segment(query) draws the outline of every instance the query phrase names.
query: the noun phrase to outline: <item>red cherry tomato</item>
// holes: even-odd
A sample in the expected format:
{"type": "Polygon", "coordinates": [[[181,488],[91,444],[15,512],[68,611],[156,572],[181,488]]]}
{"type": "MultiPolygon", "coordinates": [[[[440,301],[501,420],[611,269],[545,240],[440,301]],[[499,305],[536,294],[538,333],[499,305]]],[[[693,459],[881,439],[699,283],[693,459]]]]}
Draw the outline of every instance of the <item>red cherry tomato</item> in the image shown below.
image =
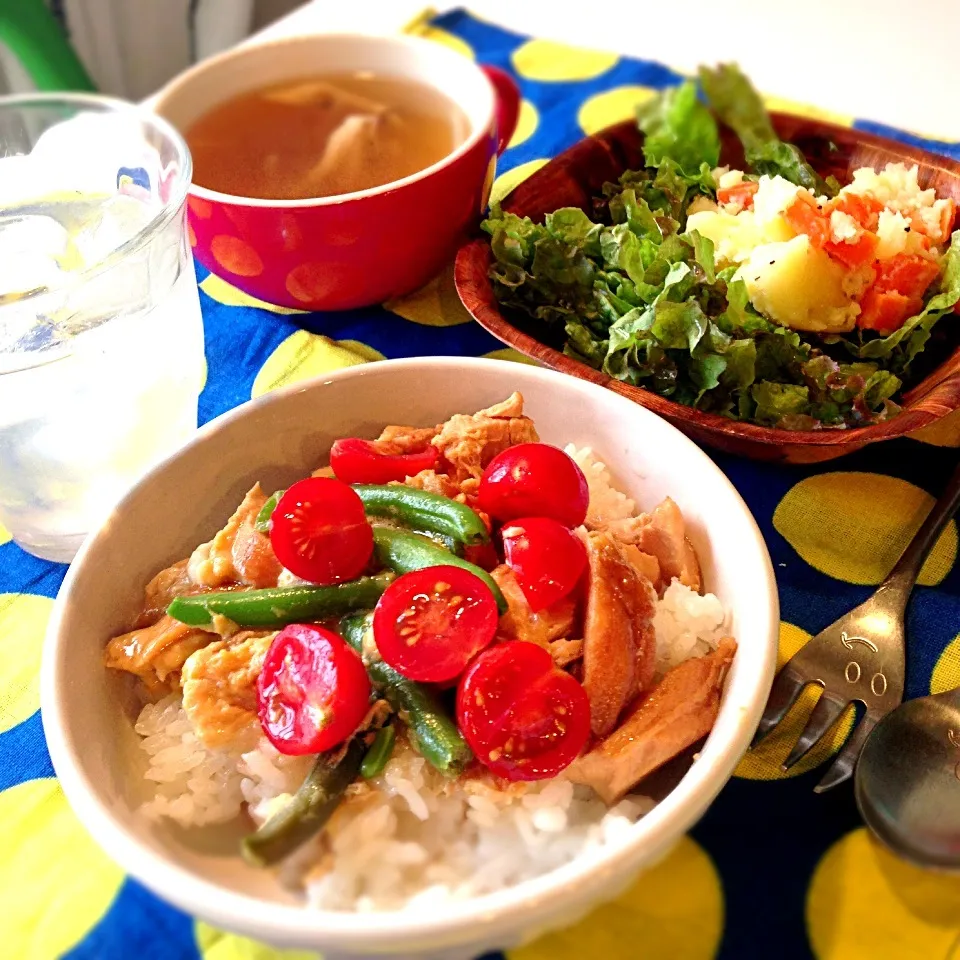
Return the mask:
{"type": "Polygon", "coordinates": [[[481,508],[501,521],[528,516],[549,516],[568,527],[575,527],[584,522],[589,500],[589,492],[585,476],[575,462],[559,448],[540,443],[526,443],[508,448],[490,462],[483,474],[478,491],[478,501],[481,508]]]}
{"type": "Polygon", "coordinates": [[[438,451],[432,445],[422,452],[393,455],[381,454],[370,441],[357,438],[346,438],[335,441],[330,450],[330,465],[336,477],[349,484],[384,484],[394,481],[402,481],[407,477],[435,467],[439,456],[438,451]]]}
{"type": "Polygon", "coordinates": [[[535,644],[523,641],[507,641],[483,652],[470,664],[460,681],[457,697],[457,719],[460,730],[479,760],[496,774],[511,780],[535,780],[553,777],[570,764],[585,747],[590,731],[590,708],[585,690],[574,677],[555,666],[549,653],[535,644]]]}
{"type": "Polygon", "coordinates": [[[327,584],[354,579],[363,572],[373,551],[373,532],[364,512],[363,504],[356,492],[340,480],[320,477],[310,477],[293,484],[280,499],[272,516],[270,539],[275,555],[282,565],[297,577],[319,584],[327,584]]]}
{"type": "Polygon", "coordinates": [[[586,547],[577,535],[555,520],[545,517],[530,517],[511,520],[503,526],[501,533],[506,563],[513,571],[533,612],[546,608],[571,593],[577,585],[587,564],[586,547]]]}
{"type": "Polygon", "coordinates": [[[498,625],[498,612],[492,592],[477,576],[462,568],[444,565],[425,568],[402,575],[391,584],[378,601],[373,618],[374,640],[384,661],[410,679],[429,682],[440,682],[456,678],[476,654],[492,642],[498,625]]]}
{"type": "Polygon", "coordinates": [[[331,749],[350,737],[362,721],[369,707],[371,688],[366,670],[360,658],[337,634],[316,625],[294,624],[286,627],[275,637],[269,648],[257,683],[259,720],[266,735],[279,752],[290,755],[313,754],[331,749]]]}

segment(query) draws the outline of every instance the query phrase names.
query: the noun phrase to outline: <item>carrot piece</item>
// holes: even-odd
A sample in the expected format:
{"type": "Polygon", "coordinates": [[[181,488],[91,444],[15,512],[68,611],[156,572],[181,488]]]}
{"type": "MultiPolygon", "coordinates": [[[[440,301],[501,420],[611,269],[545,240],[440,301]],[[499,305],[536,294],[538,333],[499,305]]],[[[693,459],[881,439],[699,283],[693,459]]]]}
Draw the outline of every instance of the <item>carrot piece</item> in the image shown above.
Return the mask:
{"type": "Polygon", "coordinates": [[[866,230],[873,231],[877,229],[880,212],[884,210],[884,205],[870,194],[843,193],[829,202],[824,211],[828,216],[833,210],[837,210],[848,215],[866,230]]]}
{"type": "Polygon", "coordinates": [[[749,181],[745,180],[738,184],[718,190],[717,197],[718,203],[723,204],[735,203],[742,209],[750,209],[753,204],[753,195],[759,190],[759,183],[755,181],[749,181]]]}
{"type": "Polygon", "coordinates": [[[878,274],[875,286],[882,291],[894,291],[910,298],[920,298],[940,272],[937,262],[921,256],[901,253],[878,264],[878,274]]]}
{"type": "Polygon", "coordinates": [[[862,229],[853,241],[828,241],[824,246],[825,252],[851,270],[855,270],[874,261],[879,239],[875,234],[862,229]]]}
{"type": "Polygon", "coordinates": [[[908,318],[918,313],[922,308],[922,300],[918,298],[908,297],[894,290],[881,290],[875,285],[866,292],[860,302],[861,312],[857,319],[857,325],[862,329],[874,330],[884,334],[888,334],[900,328],[908,318]]]}
{"type": "Polygon", "coordinates": [[[951,235],[956,217],[956,203],[952,198],[948,198],[941,213],[940,232],[940,238],[935,242],[942,243],[946,243],[949,239],[951,235]]]}
{"type": "Polygon", "coordinates": [[[784,213],[785,221],[799,234],[804,234],[809,237],[811,242],[815,247],[823,248],[830,239],[829,219],[825,217],[812,198],[807,194],[800,192],[796,199],[784,213]]]}

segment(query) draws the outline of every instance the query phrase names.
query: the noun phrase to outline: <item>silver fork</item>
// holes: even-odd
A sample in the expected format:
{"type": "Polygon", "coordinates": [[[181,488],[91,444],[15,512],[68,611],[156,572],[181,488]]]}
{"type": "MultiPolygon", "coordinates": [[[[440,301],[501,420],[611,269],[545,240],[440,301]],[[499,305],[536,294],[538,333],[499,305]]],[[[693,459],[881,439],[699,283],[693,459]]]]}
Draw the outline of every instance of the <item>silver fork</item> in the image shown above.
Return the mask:
{"type": "Polygon", "coordinates": [[[823,690],[799,739],[782,766],[785,771],[801,760],[828,731],[850,704],[858,700],[866,710],[831,767],[813,790],[821,794],[850,778],[867,737],[879,720],[903,701],[905,666],[905,641],[904,618],[906,605],[926,557],[960,505],[960,469],[958,465],[941,496],[885,580],[870,598],[813,637],[778,673],[752,745],[760,743],[784,717],[807,685],[818,684],[823,690]]]}

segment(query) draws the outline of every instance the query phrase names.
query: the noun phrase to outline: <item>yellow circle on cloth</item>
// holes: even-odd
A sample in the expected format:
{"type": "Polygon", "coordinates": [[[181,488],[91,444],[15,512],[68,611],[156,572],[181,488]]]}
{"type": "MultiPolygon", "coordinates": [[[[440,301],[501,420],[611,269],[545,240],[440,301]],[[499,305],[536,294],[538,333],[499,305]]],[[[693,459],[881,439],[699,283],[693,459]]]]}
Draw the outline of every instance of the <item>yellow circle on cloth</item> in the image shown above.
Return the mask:
{"type": "Polygon", "coordinates": [[[939,447],[960,447],[960,410],[955,410],[944,417],[908,435],[910,438],[939,447]]]}
{"type": "Polygon", "coordinates": [[[123,880],[123,873],[98,847],[71,811],[55,778],[42,778],[21,783],[0,793],[0,898],[4,910],[2,956],[24,960],[54,960],[79,943],[104,916],[123,880]]]}
{"type": "Polygon", "coordinates": [[[334,341],[329,338],[299,329],[279,344],[263,364],[254,381],[251,392],[251,398],[256,398],[274,389],[304,380],[334,370],[373,361],[385,359],[383,354],[367,345],[355,340],[334,341]]]}
{"type": "Polygon", "coordinates": [[[28,594],[0,594],[0,734],[25,720],[40,708],[39,686],[39,674],[42,644],[53,601],[46,597],[28,594]]]}
{"type": "Polygon", "coordinates": [[[251,277],[261,274],[263,270],[263,263],[261,257],[251,245],[240,238],[225,234],[221,234],[213,238],[211,242],[211,252],[214,258],[221,267],[231,273],[238,276],[251,277]]]}
{"type": "Polygon", "coordinates": [[[509,170],[497,177],[493,184],[489,200],[491,204],[502,201],[515,187],[549,162],[546,158],[538,158],[519,165],[509,170]]]}
{"type": "Polygon", "coordinates": [[[539,81],[571,81],[595,78],[611,69],[618,61],[618,55],[611,52],[590,50],[542,39],[533,39],[523,44],[512,53],[511,58],[514,67],[519,74],[527,79],[539,81]]]}
{"type": "Polygon", "coordinates": [[[491,351],[482,355],[485,358],[510,361],[537,366],[542,366],[539,362],[521,353],[513,348],[504,348],[491,351]]]}
{"type": "Polygon", "coordinates": [[[635,117],[637,106],[657,96],[657,91],[645,86],[635,85],[626,85],[596,94],[584,101],[577,114],[578,124],[587,135],[592,135],[613,124],[635,117]]]}
{"type": "Polygon", "coordinates": [[[853,960],[858,957],[878,960],[946,960],[960,937],[960,878],[920,870],[897,859],[872,839],[865,828],[858,828],[837,841],[821,859],[813,875],[807,894],[806,921],[811,945],[817,960],[853,960]]]}
{"type": "Polygon", "coordinates": [[[441,28],[428,24],[414,28],[412,32],[421,37],[441,44],[470,59],[476,59],[475,52],[465,40],[441,28]]]}
{"type": "Polygon", "coordinates": [[[764,96],[764,103],[768,111],[781,112],[832,123],[848,127],[852,126],[854,119],[851,115],[840,114],[811,105],[797,102],[775,96],[764,96]]]}
{"type": "Polygon", "coordinates": [[[6,529],[1,523],[0,526],[0,545],[9,542],[12,538],[11,534],[6,529]]]}
{"type": "MultiPolygon", "coordinates": [[[[853,584],[872,585],[881,582],[918,529],[935,501],[930,495],[911,483],[886,475],[856,472],[832,472],[807,478],[790,489],[777,506],[773,518],[774,527],[805,561],[828,576],[853,584]]],[[[939,539],[923,567],[918,582],[929,587],[940,583],[953,567],[957,551],[957,527],[952,521],[939,539]]]]}
{"type": "Polygon", "coordinates": [[[278,314],[287,315],[307,313],[307,311],[271,304],[249,295],[225,280],[211,273],[198,285],[211,299],[228,306],[234,306],[251,307],[268,311],[278,314]]]}
{"type": "MultiPolygon", "coordinates": [[[[752,780],[768,780],[783,779],[800,775],[822,764],[838,751],[850,734],[855,716],[854,706],[849,706],[834,725],[803,759],[785,772],[781,767],[801,734],[820,695],[819,689],[814,685],[804,689],[797,701],[786,716],[770,735],[755,748],[748,751],[735,770],[735,776],[752,780]]],[[[778,653],[778,670],[808,642],[812,635],[792,624],[781,620],[778,653]]]]}
{"type": "Polygon", "coordinates": [[[939,657],[932,672],[930,683],[930,693],[935,694],[945,692],[960,686],[960,634],[947,645],[939,657]]]}
{"type": "Polygon", "coordinates": [[[402,297],[386,301],[383,305],[386,309],[405,319],[418,324],[437,327],[448,327],[468,323],[473,319],[457,295],[454,277],[454,265],[451,261],[441,272],[420,289],[402,297]]]}
{"type": "Polygon", "coordinates": [[[200,921],[195,921],[194,937],[201,960],[321,960],[321,954],[314,952],[295,949],[280,949],[258,941],[235,934],[219,930],[200,921]]]}
{"type": "Polygon", "coordinates": [[[518,146],[530,138],[536,131],[539,121],[539,114],[535,105],[525,98],[521,101],[516,128],[512,137],[508,144],[508,149],[518,146]]]}
{"type": "Polygon", "coordinates": [[[627,891],[613,901],[597,908],[584,919],[568,929],[548,934],[530,944],[507,952],[508,960],[583,960],[586,956],[614,960],[712,960],[720,945],[724,916],[724,899],[721,879],[709,855],[692,838],[684,837],[664,860],[641,875],[627,891]]]}

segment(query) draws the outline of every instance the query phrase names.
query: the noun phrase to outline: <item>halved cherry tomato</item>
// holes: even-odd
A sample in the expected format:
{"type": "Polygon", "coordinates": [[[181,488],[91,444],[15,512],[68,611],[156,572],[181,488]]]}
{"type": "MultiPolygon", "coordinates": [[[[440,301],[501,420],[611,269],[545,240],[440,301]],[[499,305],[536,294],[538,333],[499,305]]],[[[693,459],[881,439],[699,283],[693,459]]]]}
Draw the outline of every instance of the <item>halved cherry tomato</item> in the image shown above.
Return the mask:
{"type": "Polygon", "coordinates": [[[565,526],[548,517],[531,517],[512,520],[505,524],[501,531],[506,563],[513,570],[533,613],[552,605],[573,591],[580,579],[587,564],[586,548],[580,538],[565,526]]]}
{"type": "Polygon", "coordinates": [[[720,188],[717,192],[717,201],[721,204],[736,203],[743,209],[750,209],[753,205],[753,195],[759,190],[759,182],[745,180],[730,187],[720,188]]]}
{"type": "Polygon", "coordinates": [[[297,577],[319,584],[327,584],[354,579],[365,569],[373,550],[373,532],[364,512],[363,504],[356,492],[340,480],[323,477],[310,477],[293,484],[280,499],[272,516],[270,537],[275,555],[282,565],[297,577]]]}
{"type": "Polygon", "coordinates": [[[470,664],[460,681],[457,697],[457,719],[460,730],[479,760],[496,774],[511,780],[535,780],[553,777],[570,764],[584,748],[590,732],[590,706],[585,690],[574,677],[555,666],[549,652],[535,644],[523,641],[507,641],[485,651],[470,664]]]}
{"type": "Polygon", "coordinates": [[[371,441],[355,438],[345,438],[334,441],[330,453],[330,465],[336,477],[346,483],[383,484],[393,481],[401,481],[422,471],[432,469],[436,466],[439,454],[435,447],[429,446],[422,452],[392,455],[382,454],[371,441]]]}
{"type": "Polygon", "coordinates": [[[349,738],[361,723],[369,707],[371,688],[366,669],[359,656],[336,634],[319,626],[293,623],[279,632],[269,647],[257,683],[259,720],[266,735],[279,752],[290,755],[314,754],[331,749],[349,738]]]}
{"type": "Polygon", "coordinates": [[[473,657],[493,641],[498,622],[497,605],[490,588],[474,574],[459,567],[445,565],[424,568],[403,575],[393,582],[382,595],[374,611],[373,630],[376,645],[384,661],[410,679],[428,682],[439,682],[457,678],[473,657]]]}
{"type": "Polygon", "coordinates": [[[585,476],[575,462],[562,449],[541,443],[524,443],[508,448],[489,463],[481,479],[477,497],[482,509],[501,521],[527,516],[550,517],[570,528],[584,523],[589,500],[589,491],[585,476]]]}

